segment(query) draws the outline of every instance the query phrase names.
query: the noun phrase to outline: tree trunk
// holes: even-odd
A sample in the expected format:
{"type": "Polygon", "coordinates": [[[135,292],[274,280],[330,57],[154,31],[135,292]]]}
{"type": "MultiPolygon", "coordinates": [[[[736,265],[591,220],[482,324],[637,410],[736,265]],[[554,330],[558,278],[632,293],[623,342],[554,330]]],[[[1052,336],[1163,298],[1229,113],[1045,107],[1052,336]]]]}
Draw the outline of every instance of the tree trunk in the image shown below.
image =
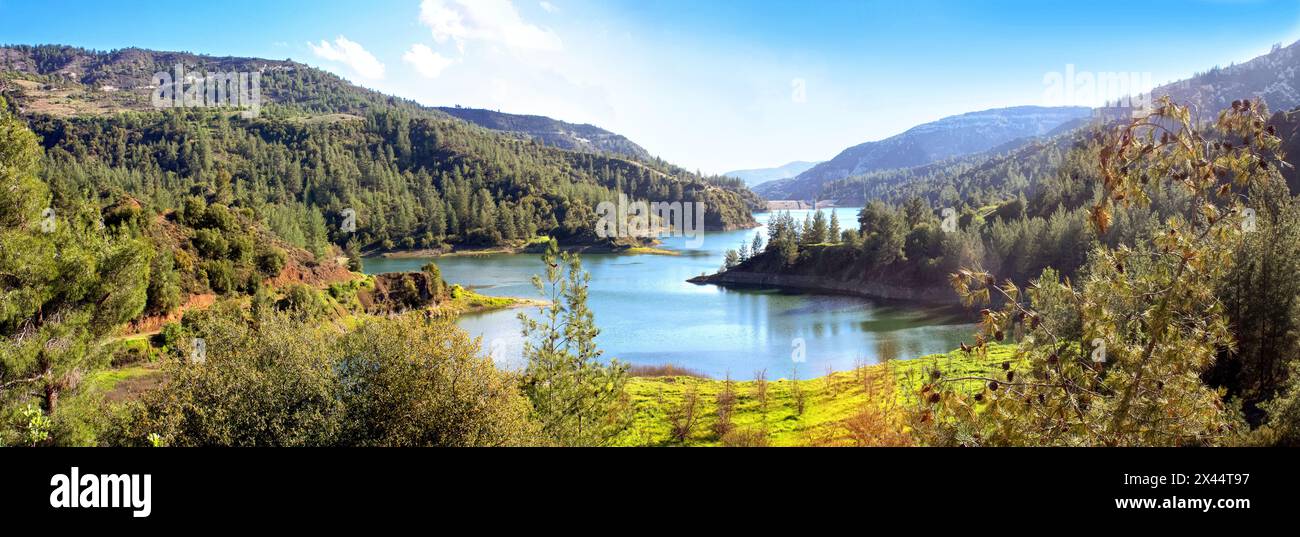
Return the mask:
{"type": "Polygon", "coordinates": [[[46,414],[52,416],[55,412],[59,397],[60,391],[58,387],[52,384],[47,384],[44,391],[44,397],[46,414]]]}

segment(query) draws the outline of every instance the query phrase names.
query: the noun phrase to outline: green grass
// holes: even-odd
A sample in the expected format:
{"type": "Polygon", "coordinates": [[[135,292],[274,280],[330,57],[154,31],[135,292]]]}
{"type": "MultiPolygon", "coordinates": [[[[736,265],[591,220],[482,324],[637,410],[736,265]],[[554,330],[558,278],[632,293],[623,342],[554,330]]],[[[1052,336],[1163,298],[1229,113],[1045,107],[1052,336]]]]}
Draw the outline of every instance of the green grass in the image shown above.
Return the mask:
{"type": "Polygon", "coordinates": [[[464,288],[458,285],[454,285],[451,292],[452,300],[448,303],[439,306],[439,310],[446,307],[445,311],[451,311],[457,314],[474,313],[541,304],[538,300],[510,297],[499,297],[484,295],[464,288]]]}
{"type": "MultiPolygon", "coordinates": [[[[867,422],[887,414],[897,417],[916,404],[917,395],[933,369],[938,368],[948,375],[990,374],[1001,370],[1002,362],[1013,361],[1015,345],[990,345],[986,359],[959,351],[907,360],[897,360],[807,380],[776,379],[767,381],[766,405],[758,398],[756,381],[734,382],[736,398],[732,421],[737,430],[764,431],[769,446],[824,445],[855,445],[856,440],[844,423],[862,414],[867,422]],[[804,397],[803,413],[799,412],[795,384],[804,397]]],[[[724,442],[713,430],[717,420],[717,398],[724,388],[724,380],[679,376],[630,379],[628,389],[633,411],[633,424],[620,440],[621,445],[656,445],[721,446],[724,442]],[[682,408],[691,389],[696,393],[696,423],[686,442],[673,442],[669,414],[682,408]]],[[[978,389],[979,381],[965,381],[965,388],[978,389]]]]}
{"type": "Polygon", "coordinates": [[[549,236],[542,235],[544,236],[536,236],[531,238],[524,242],[522,246],[523,248],[540,246],[544,247],[548,244],[551,239],[549,236]]]}
{"type": "Polygon", "coordinates": [[[624,251],[625,254],[646,255],[656,255],[677,256],[681,255],[681,252],[655,247],[631,247],[624,251]]]}
{"type": "Polygon", "coordinates": [[[135,365],[121,368],[99,370],[90,374],[83,380],[87,392],[102,393],[107,393],[112,391],[122,382],[151,375],[158,374],[158,369],[140,365],[135,365]]]}

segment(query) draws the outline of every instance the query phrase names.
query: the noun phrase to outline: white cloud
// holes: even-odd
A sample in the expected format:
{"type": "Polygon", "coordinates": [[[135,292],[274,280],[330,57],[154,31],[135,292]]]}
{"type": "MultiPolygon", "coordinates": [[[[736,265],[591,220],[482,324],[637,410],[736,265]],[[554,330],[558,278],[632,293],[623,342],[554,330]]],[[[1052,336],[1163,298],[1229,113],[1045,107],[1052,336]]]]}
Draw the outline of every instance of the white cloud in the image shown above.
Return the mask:
{"type": "Polygon", "coordinates": [[[561,10],[556,6],[556,5],[546,0],[542,0],[539,4],[541,8],[550,13],[555,13],[561,10]]]}
{"type": "Polygon", "coordinates": [[[413,66],[417,72],[426,78],[437,78],[443,70],[455,63],[456,60],[445,57],[423,44],[414,44],[402,57],[403,61],[413,66]]]}
{"type": "Polygon", "coordinates": [[[383,78],[385,73],[385,66],[359,44],[349,40],[345,36],[340,36],[332,43],[323,40],[318,44],[308,42],[308,45],[317,56],[325,60],[343,63],[363,78],[378,80],[383,78]]]}
{"type": "Polygon", "coordinates": [[[504,45],[513,49],[555,51],[563,49],[563,44],[558,35],[552,31],[526,22],[509,0],[423,0],[421,4],[420,22],[429,28],[437,42],[442,43],[452,39],[463,52],[467,42],[482,41],[504,45]]]}

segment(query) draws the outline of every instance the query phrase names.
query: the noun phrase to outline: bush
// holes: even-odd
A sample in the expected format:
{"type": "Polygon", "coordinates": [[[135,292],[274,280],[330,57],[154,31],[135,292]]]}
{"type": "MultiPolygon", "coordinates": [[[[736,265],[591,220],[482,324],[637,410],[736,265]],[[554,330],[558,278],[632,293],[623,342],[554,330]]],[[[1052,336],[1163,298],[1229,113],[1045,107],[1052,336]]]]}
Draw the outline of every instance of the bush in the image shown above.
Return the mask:
{"type": "Polygon", "coordinates": [[[307,329],[287,313],[267,311],[251,322],[239,308],[218,306],[190,322],[196,336],[206,339],[207,355],[203,363],[176,361],[167,366],[169,381],[117,415],[99,441],[103,444],[149,446],[149,434],[157,433],[168,446],[501,446],[539,443],[536,425],[529,420],[530,407],[509,375],[495,369],[489,358],[480,356],[479,344],[446,320],[427,320],[418,316],[372,320],[342,336],[327,329],[307,329]]]}
{"type": "Polygon", "coordinates": [[[203,198],[195,196],[191,196],[186,199],[183,206],[180,217],[181,222],[187,226],[196,228],[205,226],[207,206],[203,198]]]}
{"type": "Polygon", "coordinates": [[[737,395],[735,389],[735,384],[728,375],[724,383],[723,388],[716,397],[716,417],[713,428],[714,433],[720,438],[724,438],[735,429],[735,425],[732,420],[737,400],[737,395]]]}
{"type": "Polygon", "coordinates": [[[209,259],[224,259],[228,254],[230,250],[230,245],[226,238],[218,231],[210,229],[198,229],[195,233],[192,243],[202,257],[209,259]]]}
{"type": "Polygon", "coordinates": [[[165,323],[157,337],[159,346],[169,349],[177,348],[188,336],[186,329],[179,323],[165,323]]]}
{"type": "Polygon", "coordinates": [[[256,265],[259,273],[268,278],[273,278],[279,275],[286,263],[287,259],[287,254],[283,249],[273,246],[267,246],[259,252],[256,258],[256,265]]]}
{"type": "Polygon", "coordinates": [[[305,446],[334,444],[342,408],[336,396],[338,390],[333,350],[316,331],[306,330],[285,316],[268,315],[254,328],[237,309],[202,315],[193,322],[196,336],[204,338],[208,355],[203,363],[172,362],[167,368],[168,382],[131,405],[125,415],[116,420],[102,441],[110,444],[148,446],[148,434],[158,433],[168,446],[305,446]]]}
{"type": "Polygon", "coordinates": [[[537,442],[537,427],[529,419],[530,405],[517,389],[513,378],[496,369],[489,358],[480,356],[479,344],[446,320],[427,321],[418,316],[407,316],[393,320],[367,322],[343,339],[341,346],[344,358],[339,366],[342,403],[347,411],[339,444],[359,446],[491,446],[528,444],[537,442]]]}
{"type": "Polygon", "coordinates": [[[158,250],[151,264],[147,294],[147,311],[151,313],[166,314],[180,306],[181,300],[180,275],[175,269],[174,257],[170,252],[158,250]]]}
{"type": "Polygon", "coordinates": [[[138,344],[128,344],[115,349],[110,358],[110,365],[115,368],[147,361],[149,356],[147,347],[142,346],[138,344]]]}
{"type": "Polygon", "coordinates": [[[228,251],[228,258],[237,263],[244,263],[252,256],[253,250],[253,240],[250,236],[243,234],[234,234],[229,237],[228,242],[229,246],[228,251]]]}
{"type": "Polygon", "coordinates": [[[235,277],[233,264],[227,260],[220,260],[218,261],[211,261],[204,263],[202,269],[207,278],[208,285],[213,292],[219,294],[225,294],[235,290],[235,277]]]}
{"type": "Polygon", "coordinates": [[[667,405],[660,397],[660,405],[667,407],[667,417],[670,428],[670,441],[681,444],[686,443],[692,435],[697,424],[699,396],[697,386],[692,382],[684,391],[681,401],[672,405],[667,405]]]}
{"type": "Polygon", "coordinates": [[[314,318],[324,308],[324,303],[317,290],[305,284],[293,284],[287,287],[284,297],[278,302],[277,307],[282,310],[298,314],[298,317],[314,318]]]}
{"type": "Polygon", "coordinates": [[[226,206],[218,204],[214,204],[207,207],[204,222],[204,227],[214,228],[224,232],[231,232],[237,230],[237,225],[235,217],[226,206]]]}
{"type": "Polygon", "coordinates": [[[725,447],[767,447],[769,444],[768,434],[763,430],[746,428],[732,430],[722,437],[722,442],[725,447]]]}

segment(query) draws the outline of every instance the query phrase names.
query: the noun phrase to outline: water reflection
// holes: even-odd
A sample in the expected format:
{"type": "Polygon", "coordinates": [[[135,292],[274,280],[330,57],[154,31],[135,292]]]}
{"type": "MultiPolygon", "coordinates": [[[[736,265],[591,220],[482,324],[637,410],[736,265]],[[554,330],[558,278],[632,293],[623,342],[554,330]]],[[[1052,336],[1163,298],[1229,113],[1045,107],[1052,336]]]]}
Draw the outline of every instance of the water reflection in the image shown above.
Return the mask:
{"type": "MultiPolygon", "coordinates": [[[[684,251],[679,255],[584,255],[583,264],[592,275],[589,303],[601,332],[597,341],[607,357],[640,364],[674,364],[720,378],[729,373],[737,379],[748,379],[758,370],[767,369],[771,378],[787,376],[792,373],[791,345],[799,337],[805,341],[806,362],[797,365],[802,377],[822,375],[827,368],[846,371],[865,358],[869,362],[908,358],[951,350],[974,329],[964,314],[941,308],[902,303],[873,301],[855,297],[809,294],[757,288],[723,288],[690,284],[686,279],[717,269],[726,251],[752,239],[760,229],[707,234],[702,248],[684,251]]],[[[542,270],[536,255],[488,255],[441,258],[437,261],[446,279],[494,296],[536,296],[529,279],[542,270]]],[[[488,343],[496,341],[494,357],[502,367],[518,368],[523,346],[516,310],[463,316],[458,325],[488,343]]],[[[418,270],[424,259],[367,259],[367,273],[418,270]]],[[[857,210],[841,209],[840,222],[854,222],[857,210]]],[[[665,248],[681,247],[681,237],[664,240],[665,248]]]]}

